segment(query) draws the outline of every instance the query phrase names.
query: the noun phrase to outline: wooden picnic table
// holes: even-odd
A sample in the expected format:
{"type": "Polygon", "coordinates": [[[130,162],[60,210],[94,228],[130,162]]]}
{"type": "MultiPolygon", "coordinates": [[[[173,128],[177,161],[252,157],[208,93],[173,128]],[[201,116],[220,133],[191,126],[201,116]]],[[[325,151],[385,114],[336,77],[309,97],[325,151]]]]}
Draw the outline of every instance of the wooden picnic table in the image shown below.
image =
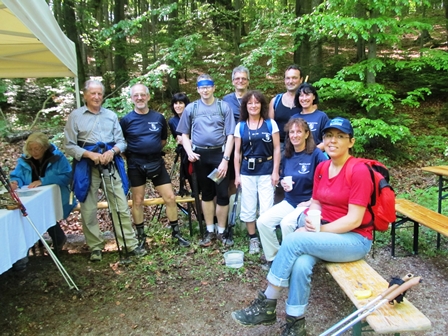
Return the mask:
{"type": "MultiPolygon", "coordinates": [[[[442,201],[448,198],[448,166],[432,166],[420,168],[424,171],[432,173],[438,176],[438,201],[437,212],[442,214],[442,201]],[[447,185],[444,185],[446,181],[447,185]]],[[[440,246],[440,241],[441,237],[438,232],[437,239],[437,248],[441,247],[440,246]]]]}

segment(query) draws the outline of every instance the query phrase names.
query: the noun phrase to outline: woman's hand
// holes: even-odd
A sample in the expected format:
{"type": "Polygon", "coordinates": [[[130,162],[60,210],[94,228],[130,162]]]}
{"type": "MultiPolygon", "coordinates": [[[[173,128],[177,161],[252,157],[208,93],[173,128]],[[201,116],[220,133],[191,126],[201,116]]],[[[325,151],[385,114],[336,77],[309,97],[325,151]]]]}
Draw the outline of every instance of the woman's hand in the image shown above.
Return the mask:
{"type": "Polygon", "coordinates": [[[11,181],[10,184],[12,190],[16,190],[18,187],[18,182],[16,181],[11,181]]]}
{"type": "Polygon", "coordinates": [[[35,180],[37,181],[34,181],[28,185],[28,188],[35,188],[42,185],[42,182],[39,180],[35,180]]]}
{"type": "Polygon", "coordinates": [[[199,154],[192,152],[189,154],[188,155],[188,159],[190,162],[194,162],[199,160],[200,158],[200,154],[199,154]]]}
{"type": "Polygon", "coordinates": [[[277,186],[279,182],[279,174],[277,172],[273,172],[271,175],[271,183],[273,187],[277,186]]]}
{"type": "MultiPolygon", "coordinates": [[[[290,188],[288,183],[287,183],[282,179],[280,182],[280,183],[283,188],[285,192],[289,192],[293,189],[292,187],[290,188]]],[[[292,181],[293,184],[296,182],[292,181]]]]}
{"type": "Polygon", "coordinates": [[[238,174],[238,176],[235,176],[235,180],[234,183],[237,189],[241,184],[241,178],[238,174]]]}

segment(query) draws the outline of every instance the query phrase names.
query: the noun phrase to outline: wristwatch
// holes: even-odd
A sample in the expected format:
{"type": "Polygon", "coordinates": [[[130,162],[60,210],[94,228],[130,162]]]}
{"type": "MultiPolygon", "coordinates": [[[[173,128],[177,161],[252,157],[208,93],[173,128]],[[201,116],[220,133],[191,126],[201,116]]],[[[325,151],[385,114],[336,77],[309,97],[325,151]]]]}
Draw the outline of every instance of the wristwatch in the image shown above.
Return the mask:
{"type": "Polygon", "coordinates": [[[112,148],[109,150],[112,151],[115,157],[116,153],[117,154],[115,150],[112,148]]]}
{"type": "Polygon", "coordinates": [[[228,156],[223,156],[223,159],[227,161],[230,161],[230,157],[228,156]]]}

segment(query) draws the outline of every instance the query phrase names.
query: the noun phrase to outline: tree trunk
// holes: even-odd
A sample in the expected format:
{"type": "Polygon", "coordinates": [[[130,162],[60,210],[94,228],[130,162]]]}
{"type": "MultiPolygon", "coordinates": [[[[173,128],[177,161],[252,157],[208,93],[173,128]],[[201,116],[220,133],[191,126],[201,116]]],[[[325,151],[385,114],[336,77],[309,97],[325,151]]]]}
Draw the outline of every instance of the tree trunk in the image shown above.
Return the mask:
{"type": "Polygon", "coordinates": [[[76,18],[73,0],[65,0],[64,2],[62,15],[65,26],[65,30],[68,38],[75,43],[77,61],[78,79],[79,87],[82,88],[86,78],[85,65],[87,64],[87,60],[84,56],[82,52],[82,46],[83,44],[79,37],[80,33],[76,24],[76,18]]]}
{"type": "MultiPolygon", "coordinates": [[[[359,33],[358,38],[356,42],[357,50],[357,62],[360,62],[366,59],[366,42],[359,33]]],[[[365,8],[365,4],[358,2],[356,5],[355,14],[356,12],[355,16],[358,18],[367,19],[366,13],[367,9],[365,8]]]]}
{"type": "MultiPolygon", "coordinates": [[[[140,50],[142,55],[142,72],[145,73],[147,68],[149,64],[149,61],[148,52],[151,33],[151,29],[150,24],[148,20],[146,20],[142,22],[141,35],[141,46],[140,50]]],[[[144,14],[145,12],[149,11],[149,4],[147,0],[140,0],[140,15],[144,14]]]]}
{"type": "MultiPolygon", "coordinates": [[[[304,77],[309,74],[311,66],[310,62],[311,56],[311,47],[310,38],[308,34],[301,36],[296,36],[295,42],[298,46],[294,52],[294,62],[301,67],[303,73],[302,74],[304,77]]],[[[312,0],[296,0],[296,7],[295,11],[296,17],[300,17],[305,14],[311,13],[312,5],[312,0]]]]}
{"type": "MultiPolygon", "coordinates": [[[[115,79],[115,91],[122,86],[127,82],[128,78],[128,74],[125,54],[126,56],[127,43],[126,38],[121,30],[118,28],[116,33],[119,35],[114,38],[115,57],[114,61],[115,79]]],[[[124,9],[126,2],[125,0],[115,0],[114,13],[114,23],[116,24],[125,19],[124,9]]]]}

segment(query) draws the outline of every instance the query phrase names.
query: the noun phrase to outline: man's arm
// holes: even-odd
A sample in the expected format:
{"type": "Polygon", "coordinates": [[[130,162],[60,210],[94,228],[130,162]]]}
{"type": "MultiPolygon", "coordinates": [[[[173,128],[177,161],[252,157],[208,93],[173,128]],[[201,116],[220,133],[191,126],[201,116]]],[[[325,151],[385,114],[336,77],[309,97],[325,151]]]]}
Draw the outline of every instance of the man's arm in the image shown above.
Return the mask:
{"type": "Polygon", "coordinates": [[[274,109],[274,105],[275,97],[271,99],[269,106],[269,110],[268,114],[270,119],[274,120],[275,114],[274,109]]]}

